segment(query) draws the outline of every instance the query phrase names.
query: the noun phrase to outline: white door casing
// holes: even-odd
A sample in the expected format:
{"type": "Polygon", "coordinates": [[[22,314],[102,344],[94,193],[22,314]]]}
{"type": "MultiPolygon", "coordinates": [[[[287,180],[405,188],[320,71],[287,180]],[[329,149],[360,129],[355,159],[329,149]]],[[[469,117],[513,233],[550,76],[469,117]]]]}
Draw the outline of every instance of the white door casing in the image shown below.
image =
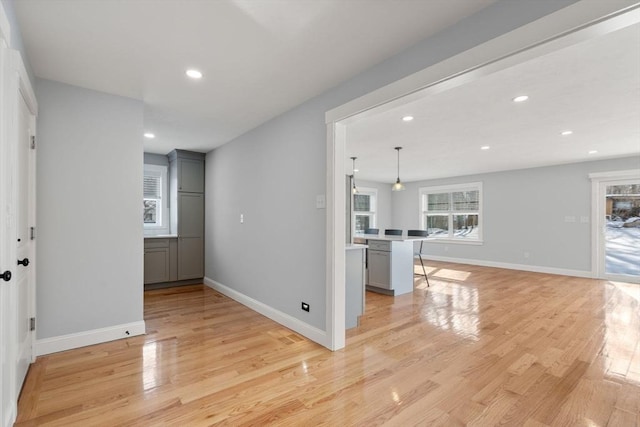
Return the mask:
{"type": "Polygon", "coordinates": [[[375,108],[382,106],[393,108],[408,103],[417,98],[461,85],[496,71],[558,49],[640,22],[640,3],[636,0],[621,0],[605,2],[580,1],[533,22],[431,66],[328,111],[325,115],[327,160],[327,197],[326,296],[327,304],[326,313],[327,347],[335,351],[345,346],[344,316],[341,312],[345,301],[344,238],[345,234],[344,167],[344,154],[347,141],[344,126],[361,114],[373,114],[375,108]]]}

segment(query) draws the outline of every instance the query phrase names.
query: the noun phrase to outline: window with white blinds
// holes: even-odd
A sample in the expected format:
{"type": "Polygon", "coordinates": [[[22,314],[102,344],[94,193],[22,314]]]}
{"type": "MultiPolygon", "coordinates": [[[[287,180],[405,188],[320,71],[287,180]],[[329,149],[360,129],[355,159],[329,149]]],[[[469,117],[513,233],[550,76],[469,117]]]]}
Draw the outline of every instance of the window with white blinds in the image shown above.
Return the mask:
{"type": "Polygon", "coordinates": [[[419,189],[420,219],[421,229],[428,230],[429,237],[460,242],[471,242],[482,243],[482,222],[483,218],[482,211],[482,182],[472,183],[433,187],[424,187],[419,189]]]}
{"type": "Polygon", "coordinates": [[[167,176],[167,169],[165,166],[151,165],[144,165],[143,188],[143,219],[145,228],[163,230],[168,228],[168,222],[165,217],[166,205],[165,200],[166,196],[167,176]]]}
{"type": "Polygon", "coordinates": [[[353,195],[353,209],[355,229],[355,233],[364,233],[366,229],[376,227],[377,189],[371,188],[358,187],[358,193],[353,195]]]}

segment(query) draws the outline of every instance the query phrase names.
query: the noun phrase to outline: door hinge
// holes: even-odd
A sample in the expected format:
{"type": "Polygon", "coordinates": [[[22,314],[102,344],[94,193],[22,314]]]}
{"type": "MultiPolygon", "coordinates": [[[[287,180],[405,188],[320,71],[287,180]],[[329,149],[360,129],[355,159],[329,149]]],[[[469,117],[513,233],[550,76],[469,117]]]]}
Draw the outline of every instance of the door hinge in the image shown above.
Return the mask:
{"type": "Polygon", "coordinates": [[[35,317],[31,317],[30,320],[30,331],[34,331],[36,328],[36,319],[35,317]]]}
{"type": "Polygon", "coordinates": [[[30,240],[34,240],[35,238],[35,227],[30,227],[30,240]]]}
{"type": "Polygon", "coordinates": [[[31,143],[30,147],[31,149],[35,149],[36,147],[36,139],[35,135],[32,135],[31,138],[31,143]]]}

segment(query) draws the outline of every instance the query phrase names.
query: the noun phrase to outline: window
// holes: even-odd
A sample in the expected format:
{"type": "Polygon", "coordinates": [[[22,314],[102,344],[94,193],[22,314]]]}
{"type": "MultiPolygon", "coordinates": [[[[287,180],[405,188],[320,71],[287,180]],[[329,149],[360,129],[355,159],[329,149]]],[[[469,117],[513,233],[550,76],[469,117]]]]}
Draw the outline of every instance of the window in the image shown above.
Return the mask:
{"type": "Polygon", "coordinates": [[[149,165],[144,164],[143,191],[143,219],[145,229],[154,230],[160,232],[168,232],[168,207],[166,202],[167,198],[167,166],[149,165]]]}
{"type": "Polygon", "coordinates": [[[358,187],[358,193],[353,195],[355,233],[364,233],[365,230],[369,228],[375,228],[376,222],[377,190],[375,189],[358,187]]]}
{"type": "Polygon", "coordinates": [[[422,228],[427,230],[430,236],[455,241],[480,242],[482,238],[482,183],[461,184],[446,186],[420,188],[419,192],[421,212],[420,224],[422,228]]]}

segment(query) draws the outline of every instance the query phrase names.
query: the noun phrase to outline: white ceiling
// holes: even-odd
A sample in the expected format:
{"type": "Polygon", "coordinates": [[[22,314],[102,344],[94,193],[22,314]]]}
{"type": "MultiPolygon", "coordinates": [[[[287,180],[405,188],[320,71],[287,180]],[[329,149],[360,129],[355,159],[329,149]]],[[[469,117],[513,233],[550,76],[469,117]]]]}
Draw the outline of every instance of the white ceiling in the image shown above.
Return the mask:
{"type": "Polygon", "coordinates": [[[496,0],[262,0],[15,0],[15,7],[30,63],[38,77],[141,100],[145,102],[145,129],[158,135],[155,140],[145,142],[145,151],[165,154],[175,147],[206,152],[309,99],[491,4],[496,0]],[[199,68],[205,75],[201,81],[189,81],[183,74],[188,67],[199,68]]]}
{"type": "Polygon", "coordinates": [[[359,118],[349,120],[347,127],[346,174],[352,173],[350,156],[356,156],[357,179],[394,183],[397,173],[396,146],[402,146],[400,176],[405,182],[437,178],[618,157],[640,153],[640,24],[636,25],[556,51],[451,89],[425,96],[419,100],[391,108],[382,107],[359,118]],[[529,95],[529,101],[517,104],[511,99],[520,94],[529,95]],[[407,114],[415,117],[410,123],[400,119],[407,114]],[[572,136],[562,136],[561,131],[573,130],[572,136]],[[490,146],[490,150],[480,150],[484,145],[490,146]]]}

